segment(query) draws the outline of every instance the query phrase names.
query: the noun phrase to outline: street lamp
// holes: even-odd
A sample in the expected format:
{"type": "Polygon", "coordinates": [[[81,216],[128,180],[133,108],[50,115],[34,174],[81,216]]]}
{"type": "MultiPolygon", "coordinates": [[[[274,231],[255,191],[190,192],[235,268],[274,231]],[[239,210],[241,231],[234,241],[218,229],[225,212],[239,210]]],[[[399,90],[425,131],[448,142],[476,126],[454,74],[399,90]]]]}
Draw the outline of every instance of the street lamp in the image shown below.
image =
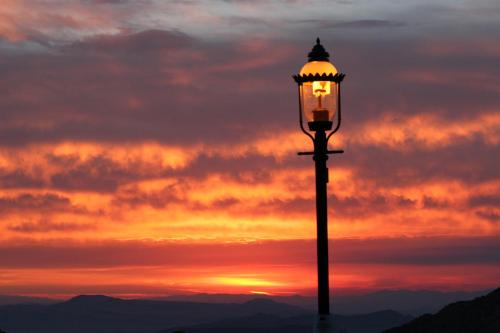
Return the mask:
{"type": "Polygon", "coordinates": [[[331,330],[331,325],[329,317],[330,312],[329,295],[329,274],[328,241],[327,196],[328,171],[327,164],[328,154],[343,153],[343,150],[328,150],[328,142],[331,136],[338,131],[341,123],[341,109],[340,86],[345,75],[338,72],[334,65],[329,61],[329,53],[325,51],[318,37],[316,44],[308,55],[308,61],[302,68],[299,74],[292,76],[298,85],[299,103],[299,118],[301,130],[314,142],[314,152],[299,152],[298,155],[312,155],[315,162],[316,192],[317,238],[318,304],[318,315],[317,331],[326,332],[331,330]],[[307,131],[303,123],[307,121],[307,131]],[[337,121],[333,128],[333,120],[337,121]]]}

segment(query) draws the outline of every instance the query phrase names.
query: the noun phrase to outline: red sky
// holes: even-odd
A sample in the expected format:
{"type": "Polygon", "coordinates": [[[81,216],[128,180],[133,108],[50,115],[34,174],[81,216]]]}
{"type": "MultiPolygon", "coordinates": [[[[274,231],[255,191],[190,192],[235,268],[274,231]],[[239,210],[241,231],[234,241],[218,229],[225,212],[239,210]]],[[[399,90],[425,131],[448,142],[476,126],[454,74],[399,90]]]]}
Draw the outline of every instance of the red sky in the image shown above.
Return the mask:
{"type": "Polygon", "coordinates": [[[500,5],[494,1],[411,1],[400,4],[379,0],[367,4],[341,1],[144,1],[6,1],[0,12],[0,294],[46,295],[56,297],[87,293],[134,296],[197,292],[313,294],[315,283],[314,173],[311,158],[296,156],[296,152],[312,148],[298,127],[296,86],[290,76],[298,72],[318,34],[331,56],[331,61],[347,75],[343,87],[343,124],[331,147],[345,149],[345,155],[330,157],[329,208],[333,286],[337,292],[360,292],[382,289],[474,290],[497,286],[500,279],[500,184],[499,170],[500,120],[500,48],[496,38],[500,32],[500,5]]]}

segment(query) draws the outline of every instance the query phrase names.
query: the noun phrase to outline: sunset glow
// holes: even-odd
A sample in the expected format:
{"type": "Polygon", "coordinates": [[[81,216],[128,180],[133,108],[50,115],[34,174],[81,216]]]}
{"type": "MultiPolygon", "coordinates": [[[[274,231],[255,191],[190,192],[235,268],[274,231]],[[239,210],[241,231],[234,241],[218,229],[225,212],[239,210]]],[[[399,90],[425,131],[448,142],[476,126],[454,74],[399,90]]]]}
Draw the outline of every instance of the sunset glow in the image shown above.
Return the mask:
{"type": "MultiPolygon", "coordinates": [[[[500,185],[500,71],[499,60],[500,6],[487,1],[467,2],[457,8],[445,0],[442,11],[435,12],[431,4],[412,1],[409,7],[379,1],[360,3],[282,1],[234,2],[216,1],[152,1],[140,6],[133,1],[7,1],[0,10],[0,294],[49,296],[62,298],[85,293],[142,297],[197,293],[238,293],[262,295],[314,295],[316,286],[314,166],[310,156],[296,156],[296,152],[312,150],[312,142],[299,129],[297,88],[291,77],[301,69],[318,34],[338,69],[348,75],[343,89],[342,129],[332,138],[330,149],[344,149],[346,154],[329,157],[329,225],[333,291],[356,293],[384,289],[475,290],[498,286],[500,275],[500,185]],[[466,14],[480,10],[491,10],[487,18],[466,14]],[[358,15],[367,12],[375,18],[358,15]]],[[[318,96],[330,95],[329,83],[318,96]]]]}

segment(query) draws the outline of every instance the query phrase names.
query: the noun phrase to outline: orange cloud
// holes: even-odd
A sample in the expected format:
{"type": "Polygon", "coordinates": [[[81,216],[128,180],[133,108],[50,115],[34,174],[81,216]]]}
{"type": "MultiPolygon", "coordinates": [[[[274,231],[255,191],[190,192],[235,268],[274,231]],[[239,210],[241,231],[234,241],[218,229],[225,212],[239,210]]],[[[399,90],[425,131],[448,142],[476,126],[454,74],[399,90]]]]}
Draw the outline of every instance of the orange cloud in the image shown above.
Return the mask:
{"type": "Polygon", "coordinates": [[[349,138],[349,141],[366,145],[372,145],[385,146],[393,149],[404,150],[420,148],[433,149],[445,147],[455,143],[460,140],[467,141],[476,139],[478,137],[482,138],[484,142],[490,145],[498,145],[500,142],[500,114],[497,112],[486,112],[467,119],[459,118],[451,120],[440,117],[434,114],[414,115],[415,116],[403,117],[394,113],[385,113],[377,123],[371,122],[360,128],[358,134],[349,138]]]}
{"type": "MultiPolygon", "coordinates": [[[[191,175],[198,162],[196,154],[205,153],[203,148],[193,147],[189,149],[146,142],[138,144],[60,143],[1,149],[0,160],[4,187],[0,192],[0,214],[6,217],[0,226],[6,238],[29,234],[37,239],[56,236],[109,238],[198,239],[233,241],[253,239],[314,238],[314,175],[311,161],[291,156],[289,149],[275,151],[270,148],[272,139],[265,138],[236,146],[233,152],[214,146],[206,153],[207,159],[220,159],[221,163],[242,163],[232,166],[230,173],[202,164],[203,170],[209,170],[197,176],[191,175]],[[247,164],[246,159],[253,156],[268,158],[266,170],[259,170],[259,163],[250,165],[239,171],[237,166],[247,164]]],[[[380,237],[386,235],[491,235],[499,231],[496,219],[499,213],[494,201],[483,198],[494,196],[500,185],[497,181],[487,181],[473,185],[454,179],[430,179],[416,182],[398,181],[381,186],[378,178],[372,179],[362,175],[356,167],[349,163],[338,166],[335,159],[331,164],[330,215],[332,223],[330,230],[333,237],[380,237]]]]}

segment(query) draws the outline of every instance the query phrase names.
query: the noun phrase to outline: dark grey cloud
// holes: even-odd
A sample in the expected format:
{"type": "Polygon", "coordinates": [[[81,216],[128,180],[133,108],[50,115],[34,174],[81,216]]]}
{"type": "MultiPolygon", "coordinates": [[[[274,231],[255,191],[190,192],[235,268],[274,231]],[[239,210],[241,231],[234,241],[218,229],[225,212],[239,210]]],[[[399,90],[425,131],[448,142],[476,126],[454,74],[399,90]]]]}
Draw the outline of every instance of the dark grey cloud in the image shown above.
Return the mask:
{"type": "Polygon", "coordinates": [[[83,231],[95,229],[96,227],[95,225],[85,224],[81,224],[69,222],[55,222],[48,219],[41,219],[37,221],[28,221],[7,226],[8,230],[24,234],[43,233],[55,231],[60,232],[64,232],[83,231]]]}
{"type": "MultiPolygon", "coordinates": [[[[127,206],[132,208],[136,208],[140,206],[149,206],[159,210],[167,207],[171,204],[177,204],[182,203],[187,205],[190,202],[186,202],[176,191],[176,185],[169,185],[158,191],[145,193],[136,187],[133,187],[122,190],[116,194],[112,202],[113,205],[118,206],[127,206]]],[[[183,182],[179,179],[179,183],[183,182]]]]}
{"type": "MultiPolygon", "coordinates": [[[[307,42],[248,39],[237,41],[205,41],[174,31],[151,30],[133,34],[98,36],[57,49],[54,53],[13,55],[0,53],[0,73],[4,79],[0,83],[0,145],[19,146],[33,143],[71,141],[127,143],[149,141],[178,145],[191,146],[199,143],[231,146],[254,140],[264,133],[298,131],[296,89],[290,75],[299,70],[312,43],[307,42]]],[[[384,125],[382,114],[389,112],[405,117],[419,115],[432,115],[447,120],[468,122],[486,111],[495,109],[500,103],[500,94],[491,91],[499,81],[498,54],[488,48],[478,48],[474,40],[446,41],[442,48],[434,41],[423,38],[369,40],[340,38],[331,41],[326,35],[323,42],[332,55],[332,59],[347,76],[344,85],[344,119],[341,131],[346,138],[356,138],[367,123],[384,125]],[[435,76],[438,80],[422,81],[420,75],[435,76]]],[[[59,169],[48,180],[31,170],[0,170],[0,182],[4,188],[51,188],[65,190],[112,192],[128,182],[167,176],[180,177],[190,180],[201,179],[212,173],[218,173],[229,179],[249,184],[268,183],[274,169],[311,166],[311,160],[296,157],[293,152],[279,160],[251,152],[232,158],[201,153],[186,169],[171,170],[141,161],[116,162],[104,156],[95,156],[85,161],[46,155],[47,162],[59,169]]],[[[380,187],[412,185],[438,180],[458,181],[471,185],[498,180],[498,145],[493,145],[479,134],[441,147],[420,147],[421,142],[410,138],[401,149],[346,141],[345,154],[329,161],[333,173],[337,165],[353,170],[355,178],[380,187]]],[[[373,198],[347,199],[337,208],[346,216],[369,214],[369,209],[411,208],[417,204],[406,198],[377,202],[375,192],[373,198]]],[[[119,197],[132,206],[149,203],[155,207],[163,207],[179,199],[160,192],[157,197],[146,197],[141,193],[129,193],[128,197],[119,197]]],[[[269,202],[267,208],[294,211],[292,206],[311,208],[307,202],[269,202]]],[[[424,208],[443,208],[444,202],[434,202],[428,197],[423,203],[424,208]]],[[[479,199],[471,199],[471,207],[480,207],[479,199]]],[[[228,208],[237,207],[237,203],[227,204],[228,208]]]]}
{"type": "Polygon", "coordinates": [[[335,260],[339,262],[347,262],[370,263],[428,265],[448,265],[473,263],[476,264],[498,264],[500,261],[500,252],[498,252],[498,237],[437,237],[378,239],[354,240],[339,240],[332,242],[337,252],[335,260]]]}
{"type": "Polygon", "coordinates": [[[21,169],[9,170],[0,169],[0,184],[1,188],[7,189],[12,188],[42,188],[48,185],[46,181],[43,178],[41,169],[38,175],[30,173],[26,170],[21,169]]]}
{"type": "MultiPolygon", "coordinates": [[[[353,168],[357,177],[369,180],[381,186],[393,185],[397,186],[423,183],[440,180],[457,180],[472,185],[483,183],[498,179],[497,165],[498,147],[480,141],[458,142],[449,146],[439,147],[433,149],[397,150],[373,146],[345,146],[346,154],[334,162],[342,166],[353,168]]],[[[418,146],[418,142],[414,144],[408,143],[407,147],[418,146]]]]}
{"type": "Polygon", "coordinates": [[[482,207],[487,206],[496,207],[500,207],[500,194],[493,194],[491,195],[479,195],[471,196],[469,199],[469,205],[472,207],[482,207]]]}
{"type": "Polygon", "coordinates": [[[139,180],[149,179],[159,176],[166,175],[162,167],[154,163],[150,163],[141,161],[131,161],[127,164],[120,164],[102,155],[96,155],[85,161],[77,161],[74,163],[64,163],[57,165],[61,168],[51,176],[49,187],[70,191],[84,191],[107,192],[114,192],[120,185],[139,180]],[[146,170],[152,170],[147,173],[146,170]]]}
{"type": "Polygon", "coordinates": [[[139,0],[80,0],[84,3],[95,4],[113,4],[120,5],[138,2],[140,2],[145,3],[149,1],[139,0]]]}
{"type": "Polygon", "coordinates": [[[422,201],[423,205],[424,208],[431,209],[437,208],[438,209],[442,208],[446,208],[450,206],[450,203],[446,201],[447,200],[433,198],[428,196],[424,196],[422,201]]]}
{"type": "Polygon", "coordinates": [[[264,26],[269,28],[276,27],[278,24],[266,19],[253,17],[239,16],[230,16],[223,19],[231,26],[239,26],[243,25],[254,26],[264,26]]]}
{"type": "Polygon", "coordinates": [[[476,212],[476,215],[483,219],[488,221],[492,223],[496,223],[500,221],[500,214],[497,213],[493,211],[484,210],[480,210],[476,212]]]}
{"type": "MultiPolygon", "coordinates": [[[[35,194],[23,192],[9,196],[4,196],[0,197],[0,216],[13,215],[22,218],[29,218],[33,215],[39,216],[42,222],[35,225],[31,220],[25,221],[27,226],[31,226],[34,230],[38,225],[41,229],[45,225],[51,225],[52,222],[51,217],[58,214],[66,213],[84,216],[90,216],[94,217],[103,215],[102,210],[91,210],[83,205],[73,203],[69,197],[55,193],[51,193],[47,190],[44,194],[35,194]]],[[[24,223],[13,225],[9,224],[11,218],[4,218],[0,223],[8,227],[21,228],[24,223]]],[[[73,223],[69,221],[65,224],[73,223]]]]}
{"type": "Polygon", "coordinates": [[[197,42],[187,35],[179,31],[148,30],[130,34],[106,35],[96,35],[60,48],[62,52],[72,54],[77,56],[84,54],[109,56],[113,55],[119,58],[151,57],[152,53],[164,51],[168,50],[172,53],[176,53],[176,49],[189,49],[192,44],[197,42]]]}
{"type": "Polygon", "coordinates": [[[272,156],[264,156],[257,153],[248,153],[243,156],[223,156],[212,154],[206,154],[202,152],[193,160],[187,168],[174,170],[169,174],[180,177],[188,177],[192,179],[202,179],[214,173],[221,174],[229,179],[248,184],[262,184],[269,183],[272,179],[272,172],[277,168],[295,166],[299,164],[301,160],[294,156],[278,160],[272,156]]]}
{"type": "MultiPolygon", "coordinates": [[[[101,267],[116,268],[122,266],[157,266],[182,268],[183,267],[212,267],[220,262],[227,266],[244,264],[273,265],[315,265],[315,240],[288,240],[286,241],[265,241],[243,244],[238,243],[228,244],[178,244],[166,242],[126,241],[113,241],[66,243],[45,242],[44,244],[35,242],[12,245],[5,243],[0,243],[0,266],[4,268],[82,268],[101,267]]],[[[500,261],[500,243],[498,237],[426,237],[422,238],[396,238],[359,240],[355,239],[340,239],[331,241],[332,259],[337,264],[362,264],[417,265],[498,265],[500,261]]]]}
{"type": "MultiPolygon", "coordinates": [[[[312,43],[255,40],[207,42],[177,32],[153,30],[127,35],[98,36],[60,49],[56,54],[27,54],[20,56],[0,55],[0,72],[3,78],[1,103],[2,119],[0,143],[7,145],[66,140],[91,140],[116,142],[150,140],[172,143],[223,142],[243,142],[269,131],[283,130],[296,131],[296,91],[290,75],[299,70],[312,43]],[[43,121],[52,123],[47,127],[39,126],[43,121]]],[[[343,89],[345,118],[343,129],[351,134],[362,124],[375,121],[386,111],[396,112],[404,116],[431,113],[445,118],[466,119],[500,104],[500,96],[485,89],[484,80],[488,79],[492,88],[500,74],[496,55],[455,51],[446,55],[421,52],[429,47],[423,40],[381,40],[337,39],[332,44],[326,35],[323,42],[332,55],[332,59],[347,76],[343,89]],[[459,78],[473,75],[469,81],[451,80],[422,82],[419,76],[411,73],[432,74],[446,79],[451,73],[459,78]]],[[[473,41],[458,41],[458,50],[469,50],[473,41]]]]}
{"type": "MultiPolygon", "coordinates": [[[[275,69],[284,67],[278,60],[269,62],[259,55],[263,52],[269,52],[268,57],[276,57],[268,48],[254,50],[249,46],[227,43],[216,43],[192,42],[191,38],[172,32],[149,31],[132,35],[95,38],[63,49],[58,54],[26,55],[19,57],[4,56],[0,58],[0,71],[5,79],[2,86],[3,102],[0,106],[4,118],[1,141],[6,145],[64,140],[137,141],[151,139],[170,143],[222,142],[230,139],[241,141],[255,135],[256,128],[265,127],[262,122],[268,109],[281,110],[278,106],[282,101],[276,98],[276,86],[271,84],[275,69]],[[54,123],[49,130],[36,126],[41,122],[48,119],[54,123]]],[[[290,73],[281,76],[288,78],[290,73]]]]}
{"type": "Polygon", "coordinates": [[[360,29],[365,29],[388,28],[393,28],[402,27],[407,25],[405,22],[389,20],[381,19],[363,19],[361,20],[339,21],[332,21],[320,20],[315,22],[319,27],[324,28],[337,28],[360,29]]]}
{"type": "Polygon", "coordinates": [[[37,194],[23,193],[25,194],[20,194],[10,197],[5,196],[0,198],[0,214],[25,212],[55,212],[72,211],[79,212],[82,210],[77,207],[73,206],[69,198],[56,194],[49,193],[45,194],[37,194]]]}

